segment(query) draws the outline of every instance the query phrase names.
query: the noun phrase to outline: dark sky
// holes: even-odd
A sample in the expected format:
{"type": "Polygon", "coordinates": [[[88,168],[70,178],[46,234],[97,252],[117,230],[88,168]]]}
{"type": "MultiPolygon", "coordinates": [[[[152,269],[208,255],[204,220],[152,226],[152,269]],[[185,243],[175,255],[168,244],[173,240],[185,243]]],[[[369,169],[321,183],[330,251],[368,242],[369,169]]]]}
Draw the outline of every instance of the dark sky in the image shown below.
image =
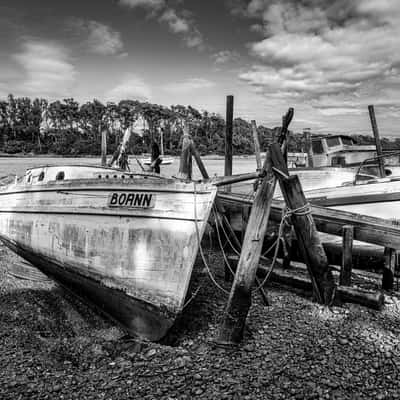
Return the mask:
{"type": "Polygon", "coordinates": [[[400,103],[400,44],[400,0],[280,0],[85,0],[52,1],[48,0],[2,0],[0,4],[0,98],[10,93],[21,96],[56,98],[74,97],[81,102],[95,98],[105,102],[129,98],[145,100],[166,105],[183,104],[223,114],[226,95],[235,95],[235,114],[271,126],[279,124],[282,115],[290,105],[295,108],[294,127],[299,130],[307,126],[316,132],[370,133],[367,104],[375,104],[382,135],[399,135],[400,103]]]}

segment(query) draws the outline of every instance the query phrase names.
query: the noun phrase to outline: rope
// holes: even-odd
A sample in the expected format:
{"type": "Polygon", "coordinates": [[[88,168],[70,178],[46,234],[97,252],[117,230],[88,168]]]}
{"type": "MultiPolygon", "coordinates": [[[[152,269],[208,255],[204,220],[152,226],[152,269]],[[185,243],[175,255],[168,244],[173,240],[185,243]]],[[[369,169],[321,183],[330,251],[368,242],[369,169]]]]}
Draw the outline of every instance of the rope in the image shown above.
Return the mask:
{"type": "Polygon", "coordinates": [[[197,183],[193,182],[194,188],[194,220],[196,231],[196,235],[197,237],[200,254],[204,265],[211,280],[217,288],[224,292],[224,293],[229,295],[229,292],[224,289],[223,287],[218,284],[212,274],[209,266],[205,258],[201,244],[201,239],[198,225],[197,214],[197,195],[196,184],[197,183]]]}
{"type": "MultiPolygon", "coordinates": [[[[219,221],[217,221],[217,214],[214,209],[214,215],[216,226],[217,236],[218,240],[223,256],[225,262],[232,276],[235,276],[235,274],[228,260],[222,244],[221,238],[219,232],[219,227],[218,229],[219,223],[219,221]]],[[[240,256],[240,253],[239,254],[240,256]]]]}

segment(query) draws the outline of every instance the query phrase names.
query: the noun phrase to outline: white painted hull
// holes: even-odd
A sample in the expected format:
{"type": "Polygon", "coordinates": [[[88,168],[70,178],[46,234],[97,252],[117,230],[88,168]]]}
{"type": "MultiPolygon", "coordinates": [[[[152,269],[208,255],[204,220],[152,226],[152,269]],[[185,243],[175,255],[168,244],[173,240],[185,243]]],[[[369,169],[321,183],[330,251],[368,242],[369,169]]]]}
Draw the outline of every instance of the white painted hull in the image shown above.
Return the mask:
{"type": "Polygon", "coordinates": [[[400,180],[397,178],[392,179],[388,178],[379,179],[375,182],[353,185],[343,186],[305,191],[305,195],[310,202],[338,209],[381,218],[400,220],[400,180]]]}
{"type": "Polygon", "coordinates": [[[215,188],[203,185],[186,184],[169,179],[162,179],[151,176],[126,179],[118,172],[118,178],[68,180],[37,185],[17,184],[0,190],[0,237],[5,244],[50,276],[71,287],[80,294],[90,299],[121,323],[133,334],[151,340],[157,340],[164,336],[183,306],[199,244],[204,231],[216,192],[215,188]],[[154,200],[154,208],[121,208],[108,206],[111,193],[152,193],[154,200]]]}

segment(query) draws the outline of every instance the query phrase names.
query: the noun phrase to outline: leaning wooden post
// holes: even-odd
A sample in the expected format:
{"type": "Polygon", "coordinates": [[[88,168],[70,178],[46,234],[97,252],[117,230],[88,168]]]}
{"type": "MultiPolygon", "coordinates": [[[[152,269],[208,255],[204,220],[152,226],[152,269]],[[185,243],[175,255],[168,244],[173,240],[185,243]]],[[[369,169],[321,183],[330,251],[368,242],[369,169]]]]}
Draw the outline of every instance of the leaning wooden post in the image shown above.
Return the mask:
{"type": "Polygon", "coordinates": [[[107,160],[107,132],[104,128],[101,132],[101,164],[102,166],[106,166],[107,160]]]}
{"type": "Polygon", "coordinates": [[[346,225],[342,227],[343,233],[343,239],[342,258],[342,262],[339,281],[340,285],[351,286],[352,262],[353,251],[353,247],[354,227],[350,225],[346,225]]]}
{"type": "Polygon", "coordinates": [[[369,104],[368,108],[371,124],[375,140],[376,150],[377,152],[379,169],[381,177],[385,177],[384,161],[382,157],[383,154],[378,128],[375,116],[374,106],[369,104]]]}
{"type": "Polygon", "coordinates": [[[262,166],[261,160],[261,156],[260,147],[259,138],[257,130],[256,121],[252,119],[251,124],[253,136],[254,145],[256,160],[257,170],[261,170],[262,166]]]}
{"type": "MultiPolygon", "coordinates": [[[[233,147],[233,109],[234,99],[233,95],[227,95],[226,112],[226,119],[225,142],[225,161],[224,176],[228,176],[232,175],[232,169],[233,147]]],[[[226,186],[226,191],[230,191],[230,186],[226,186]]]]}
{"type": "Polygon", "coordinates": [[[300,250],[307,266],[313,287],[313,292],[316,299],[319,303],[327,305],[331,304],[333,300],[335,292],[335,284],[331,270],[323,247],[310,211],[310,206],[305,197],[299,179],[297,175],[289,176],[285,161],[279,145],[274,143],[270,148],[272,163],[279,179],[280,187],[288,208],[292,210],[291,215],[291,220],[297,235],[300,250]]]}
{"type": "MultiPolygon", "coordinates": [[[[223,223],[228,232],[228,234],[233,242],[233,244],[238,251],[240,249],[241,245],[226,216],[222,204],[217,197],[215,200],[215,205],[219,214],[222,216],[221,220],[219,221],[222,226],[223,223]]],[[[200,171],[204,179],[209,179],[209,176],[205,166],[192,140],[191,143],[191,151],[194,157],[200,171]]],[[[260,291],[263,301],[265,305],[269,305],[268,302],[267,296],[262,287],[260,287],[260,291]]],[[[228,275],[228,271],[230,276],[230,272],[225,265],[225,280],[229,282],[228,275]]],[[[256,283],[259,284],[258,278],[256,278],[256,283]]]]}
{"type": "Polygon", "coordinates": [[[251,213],[249,219],[237,269],[219,334],[219,339],[221,342],[238,343],[242,340],[245,322],[251,303],[251,289],[256,276],[257,269],[269,217],[273,195],[275,190],[276,182],[272,169],[269,152],[267,154],[263,170],[267,173],[258,189],[255,196],[251,213]]]}
{"type": "Polygon", "coordinates": [[[185,180],[190,180],[192,172],[191,153],[191,145],[192,141],[191,137],[189,133],[189,125],[186,123],[184,127],[184,133],[182,143],[182,148],[180,160],[179,171],[176,177],[185,180]]]}
{"type": "Polygon", "coordinates": [[[393,290],[394,284],[394,277],[396,266],[396,250],[391,248],[385,247],[384,254],[384,266],[382,280],[382,289],[387,291],[393,290]]]}
{"type": "MultiPolygon", "coordinates": [[[[276,181],[272,168],[270,153],[268,150],[267,152],[262,171],[265,174],[256,192],[246,231],[238,264],[235,276],[219,333],[219,341],[223,343],[239,343],[242,339],[247,315],[251,305],[251,289],[255,279],[271,209],[272,199],[275,191],[276,181]]],[[[287,128],[293,116],[293,109],[289,109],[282,132],[287,132],[287,128]]],[[[281,140],[283,141],[286,136],[282,135],[281,140]]]]}

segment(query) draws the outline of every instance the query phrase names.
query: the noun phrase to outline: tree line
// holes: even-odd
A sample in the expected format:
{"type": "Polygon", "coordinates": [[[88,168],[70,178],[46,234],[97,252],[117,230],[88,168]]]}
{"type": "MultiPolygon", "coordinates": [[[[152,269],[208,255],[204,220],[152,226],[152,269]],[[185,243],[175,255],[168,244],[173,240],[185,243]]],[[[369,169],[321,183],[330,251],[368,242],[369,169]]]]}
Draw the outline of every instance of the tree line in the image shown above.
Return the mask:
{"type": "MultiPolygon", "coordinates": [[[[190,132],[198,149],[201,154],[224,154],[225,119],[220,115],[198,110],[190,106],[174,105],[168,107],[135,100],[123,100],[118,103],[109,102],[104,104],[95,99],[82,104],[71,98],[51,102],[42,98],[15,97],[11,93],[6,100],[0,102],[0,152],[11,154],[22,153],[47,154],[56,154],[68,156],[87,155],[100,155],[102,129],[107,131],[108,152],[113,153],[121,140],[122,136],[127,128],[134,127],[128,149],[131,154],[140,154],[149,152],[151,142],[154,140],[163,147],[166,154],[176,155],[180,153],[180,144],[185,121],[190,121],[190,132]]],[[[240,118],[235,118],[233,126],[233,154],[254,154],[252,127],[250,123],[240,118]]],[[[261,148],[265,150],[279,128],[257,127],[261,148]]],[[[303,135],[290,132],[288,147],[289,151],[301,152],[305,150],[303,135]]],[[[374,142],[372,137],[358,135],[356,139],[361,143],[374,142]]],[[[384,144],[388,141],[384,138],[384,144]]]]}
{"type": "MultiPolygon", "coordinates": [[[[95,100],[80,104],[72,98],[50,102],[40,98],[16,97],[10,94],[6,100],[0,102],[0,152],[12,154],[21,153],[73,155],[99,155],[101,147],[101,130],[107,130],[108,152],[113,152],[118,145],[126,129],[133,126],[129,147],[130,154],[140,154],[148,152],[153,139],[160,145],[162,140],[165,153],[175,155],[180,153],[180,142],[185,121],[190,121],[190,132],[201,154],[213,153],[224,154],[225,119],[216,113],[201,112],[190,106],[174,105],[169,107],[133,100],[123,100],[118,103],[109,102],[105,104],[95,100]]],[[[235,154],[250,154],[254,152],[251,125],[245,120],[238,118],[234,120],[233,143],[235,154]]],[[[261,144],[264,148],[270,141],[274,130],[260,126],[258,128],[261,144]]]]}

